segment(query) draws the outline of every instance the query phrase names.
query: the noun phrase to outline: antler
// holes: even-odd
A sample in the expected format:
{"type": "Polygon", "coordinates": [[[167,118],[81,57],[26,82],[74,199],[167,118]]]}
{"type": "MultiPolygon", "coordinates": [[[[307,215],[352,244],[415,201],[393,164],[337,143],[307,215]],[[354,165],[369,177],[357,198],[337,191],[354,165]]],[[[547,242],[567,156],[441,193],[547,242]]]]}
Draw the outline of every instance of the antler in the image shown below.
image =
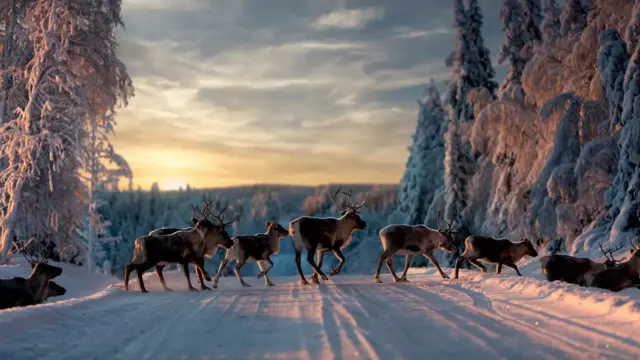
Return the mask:
{"type": "Polygon", "coordinates": [[[614,249],[610,249],[604,250],[601,243],[598,243],[601,251],[604,255],[606,259],[611,261],[615,264],[622,262],[626,257],[621,258],[620,260],[616,260],[613,255],[613,253],[622,249],[623,247],[622,245],[614,249]]]}
{"type": "Polygon", "coordinates": [[[336,207],[341,208],[341,207],[338,203],[336,199],[337,195],[341,192],[341,187],[340,187],[334,192],[336,193],[331,193],[330,195],[333,201],[336,206],[336,207]]]}
{"type": "Polygon", "coordinates": [[[205,218],[209,219],[212,215],[211,211],[212,201],[207,198],[203,193],[202,198],[204,204],[203,205],[203,210],[201,211],[199,207],[199,205],[191,205],[191,206],[193,210],[193,215],[196,217],[205,218]]]}
{"type": "Polygon", "coordinates": [[[366,196],[364,200],[361,204],[357,205],[354,205],[351,200],[352,191],[350,189],[349,193],[344,192],[342,193],[348,196],[347,207],[352,210],[356,211],[365,205],[367,198],[366,200],[366,196]]]}
{"type": "Polygon", "coordinates": [[[48,261],[50,254],[48,250],[46,249],[43,250],[41,244],[37,242],[36,238],[32,238],[28,241],[27,241],[20,251],[25,259],[29,262],[41,263],[46,264],[48,261]],[[29,246],[33,241],[38,245],[35,254],[27,254],[27,250],[29,246]]]}
{"type": "Polygon", "coordinates": [[[227,209],[229,205],[228,201],[222,208],[217,215],[213,215],[219,222],[223,227],[225,227],[233,223],[236,220],[235,213],[232,217],[231,221],[225,223],[224,220],[224,214],[223,214],[227,209]]]}

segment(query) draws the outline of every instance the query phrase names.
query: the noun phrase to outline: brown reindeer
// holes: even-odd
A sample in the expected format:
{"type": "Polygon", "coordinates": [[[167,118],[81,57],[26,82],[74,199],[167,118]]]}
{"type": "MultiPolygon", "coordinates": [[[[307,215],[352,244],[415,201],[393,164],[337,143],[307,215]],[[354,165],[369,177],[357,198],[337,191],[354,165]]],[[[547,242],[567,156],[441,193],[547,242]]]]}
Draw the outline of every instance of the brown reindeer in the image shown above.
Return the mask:
{"type": "Polygon", "coordinates": [[[266,232],[261,234],[251,235],[237,236],[233,238],[234,244],[231,248],[227,249],[224,260],[221,262],[216,275],[213,281],[213,287],[217,289],[217,284],[224,268],[229,262],[235,259],[236,263],[234,268],[235,274],[243,287],[251,287],[243,279],[240,273],[241,268],[248,262],[256,262],[261,270],[257,278],[265,277],[265,286],[274,286],[268,276],[268,272],[272,269],[273,263],[269,256],[279,253],[280,245],[280,239],[288,236],[288,231],[275,221],[267,221],[265,224],[267,228],[266,232]],[[267,268],[264,263],[268,264],[267,268]]]}
{"type": "Polygon", "coordinates": [[[604,250],[602,244],[598,244],[606,259],[604,262],[600,263],[587,258],[581,258],[565,255],[551,255],[542,257],[540,260],[542,270],[548,281],[554,281],[558,280],[579,285],[584,285],[586,275],[590,273],[596,273],[615,266],[625,259],[615,260],[613,254],[623,248],[623,246],[613,249],[604,250]]]}
{"type": "Polygon", "coordinates": [[[442,278],[450,278],[442,270],[434,256],[433,253],[436,248],[452,253],[457,253],[457,248],[454,243],[454,234],[456,233],[452,228],[455,218],[451,222],[447,222],[447,228],[440,228],[440,212],[438,212],[438,230],[432,229],[424,225],[410,225],[392,224],[380,230],[379,234],[383,247],[383,251],[379,258],[374,278],[375,283],[383,283],[380,279],[380,271],[384,260],[393,278],[394,282],[408,282],[406,275],[413,256],[418,255],[424,255],[437,269],[442,278]],[[393,269],[392,256],[395,254],[405,255],[405,263],[404,270],[400,278],[398,277],[393,269]]]}
{"type": "Polygon", "coordinates": [[[640,284],[640,241],[638,242],[638,246],[636,246],[630,241],[631,246],[630,253],[631,254],[627,260],[615,266],[596,273],[591,273],[584,277],[586,286],[595,287],[609,290],[614,292],[618,292],[626,288],[633,287],[638,287],[640,284]]]}
{"type": "Polygon", "coordinates": [[[66,289],[53,281],[54,280],[50,280],[47,284],[47,290],[45,296],[45,300],[51,297],[53,297],[62,296],[66,294],[66,289]]]}
{"type": "Polygon", "coordinates": [[[511,268],[515,270],[518,276],[522,276],[515,264],[526,255],[536,257],[538,254],[533,245],[526,237],[515,243],[507,239],[495,239],[483,236],[470,236],[465,239],[465,249],[463,253],[456,261],[454,279],[458,279],[458,274],[460,265],[464,260],[468,260],[475,266],[482,270],[482,272],[487,272],[486,267],[478,262],[478,260],[487,263],[491,263],[498,264],[496,273],[500,275],[503,265],[511,268]]]}
{"type": "MultiPolygon", "coordinates": [[[[307,249],[307,260],[313,269],[312,282],[318,284],[318,276],[326,281],[327,277],[321,269],[324,253],[331,250],[339,261],[338,266],[331,271],[330,276],[338,275],[345,261],[342,251],[351,241],[353,231],[365,229],[366,223],[360,218],[359,209],[364,206],[366,199],[360,205],[354,205],[351,201],[351,193],[342,192],[348,196],[347,207],[342,209],[340,218],[322,218],[305,216],[292,220],[289,226],[289,234],[292,238],[295,254],[295,259],[301,284],[307,285],[308,283],[303,274],[301,266],[301,253],[303,249],[307,249]],[[317,251],[318,257],[318,263],[314,262],[313,255],[317,251]]],[[[331,197],[334,203],[339,206],[336,200],[337,195],[341,192],[339,188],[331,197]]]]}
{"type": "Polygon", "coordinates": [[[60,276],[62,272],[62,268],[47,264],[49,255],[47,253],[40,255],[36,254],[27,256],[25,249],[23,249],[22,254],[29,263],[32,269],[30,276],[26,279],[21,277],[15,277],[11,279],[0,279],[0,309],[5,309],[13,307],[34,305],[42,303],[46,300],[50,286],[49,284],[50,280],[60,276]]]}
{"type": "MultiPolygon", "coordinates": [[[[147,292],[141,275],[147,270],[155,266],[157,274],[165,291],[172,291],[168,287],[162,274],[162,270],[168,263],[177,263],[182,265],[186,278],[189,291],[197,291],[191,284],[188,264],[193,263],[204,275],[204,257],[212,257],[219,247],[228,248],[232,246],[233,242],[226,231],[226,227],[235,220],[225,223],[222,214],[227,209],[227,205],[216,216],[219,223],[215,224],[207,218],[197,219],[193,218],[192,222],[197,223],[193,229],[183,230],[167,235],[143,236],[136,239],[133,257],[132,261],[125,267],[124,285],[127,292],[130,272],[136,270],[141,292],[147,292]]],[[[211,290],[203,284],[202,275],[198,277],[202,290],[211,290]]]]}

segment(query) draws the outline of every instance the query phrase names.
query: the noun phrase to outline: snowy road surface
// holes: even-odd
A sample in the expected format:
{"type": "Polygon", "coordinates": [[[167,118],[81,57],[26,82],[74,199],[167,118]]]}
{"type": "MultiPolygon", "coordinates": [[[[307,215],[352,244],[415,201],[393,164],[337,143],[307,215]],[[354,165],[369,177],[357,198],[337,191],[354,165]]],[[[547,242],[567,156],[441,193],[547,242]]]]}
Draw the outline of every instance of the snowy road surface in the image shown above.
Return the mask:
{"type": "MultiPolygon", "coordinates": [[[[174,293],[161,292],[155,273],[146,275],[149,294],[140,293],[134,280],[134,291],[127,293],[115,284],[82,298],[67,297],[61,301],[33,307],[0,312],[0,359],[361,359],[450,359],[461,356],[477,359],[583,359],[587,358],[640,359],[640,308],[634,297],[616,296],[522,278],[467,273],[458,281],[443,281],[429,271],[424,275],[410,275],[411,283],[393,284],[383,275],[383,285],[374,284],[371,276],[339,275],[326,285],[300,287],[295,277],[273,277],[276,287],[264,289],[262,280],[244,278],[254,287],[242,289],[235,278],[222,278],[219,289],[212,292],[188,293],[182,273],[170,272],[165,275],[174,293]]],[[[58,281],[64,285],[64,275],[70,283],[73,274],[67,271],[58,281]]]]}

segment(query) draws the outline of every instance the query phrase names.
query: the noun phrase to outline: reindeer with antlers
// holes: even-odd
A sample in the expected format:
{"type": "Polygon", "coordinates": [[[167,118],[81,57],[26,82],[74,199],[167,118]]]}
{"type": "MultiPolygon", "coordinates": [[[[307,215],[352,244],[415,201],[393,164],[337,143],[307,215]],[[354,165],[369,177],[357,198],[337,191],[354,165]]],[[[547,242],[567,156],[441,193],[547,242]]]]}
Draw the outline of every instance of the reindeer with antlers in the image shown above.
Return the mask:
{"type": "Polygon", "coordinates": [[[191,284],[188,266],[190,262],[195,265],[201,290],[211,290],[204,283],[204,257],[212,257],[220,246],[227,249],[232,246],[233,242],[226,231],[226,227],[235,221],[235,217],[229,222],[224,222],[224,213],[228,207],[227,203],[218,214],[213,216],[218,220],[216,225],[209,219],[211,202],[206,201],[202,212],[196,206],[193,210],[200,214],[201,218],[192,217],[192,221],[195,225],[194,228],[181,229],[175,232],[165,235],[148,235],[140,237],[135,240],[134,252],[132,261],[125,267],[124,286],[127,291],[130,272],[136,270],[140,288],[142,292],[147,292],[141,275],[150,268],[155,267],[158,276],[165,291],[172,291],[166,284],[162,272],[163,268],[170,263],[177,263],[182,265],[187,281],[189,291],[197,291],[191,284]]]}
{"type": "Polygon", "coordinates": [[[624,247],[620,246],[614,249],[610,249],[604,250],[601,243],[599,247],[606,259],[604,262],[600,263],[587,258],[581,258],[565,255],[551,255],[542,257],[540,260],[542,270],[548,281],[554,281],[558,280],[579,285],[584,285],[586,274],[593,274],[615,266],[621,263],[625,258],[616,260],[613,254],[624,247]]]}
{"type": "Polygon", "coordinates": [[[339,261],[338,266],[331,271],[330,276],[338,275],[345,261],[342,251],[351,241],[353,231],[365,229],[366,224],[360,217],[359,210],[366,203],[366,199],[360,204],[356,205],[351,202],[351,192],[342,192],[340,187],[330,196],[337,207],[341,207],[335,198],[341,193],[348,197],[346,208],[342,208],[341,218],[322,218],[305,216],[292,220],[289,226],[289,234],[292,238],[294,247],[296,264],[301,284],[307,285],[308,283],[303,274],[301,266],[301,254],[303,249],[307,249],[307,260],[313,269],[314,273],[311,278],[313,283],[318,283],[318,276],[326,281],[327,277],[321,269],[324,254],[328,251],[332,251],[339,261]],[[318,263],[316,264],[313,257],[317,250],[318,263]]]}
{"type": "Polygon", "coordinates": [[[50,253],[46,251],[36,251],[36,254],[31,255],[27,255],[27,248],[33,240],[28,242],[20,251],[31,266],[32,272],[28,278],[16,277],[9,279],[0,279],[0,309],[4,309],[19,306],[26,306],[39,304],[43,302],[50,296],[54,296],[62,291],[60,286],[54,283],[50,285],[51,280],[61,275],[62,269],[58,267],[48,264],[48,260],[50,253]]]}
{"type": "Polygon", "coordinates": [[[631,287],[638,287],[640,284],[640,238],[635,245],[629,240],[631,246],[629,258],[624,262],[596,273],[591,273],[584,277],[586,286],[596,287],[609,290],[615,292],[631,287]]]}
{"type": "Polygon", "coordinates": [[[393,278],[394,282],[408,282],[406,276],[413,256],[425,256],[437,269],[442,278],[448,278],[448,276],[443,272],[433,254],[434,250],[438,248],[453,254],[457,252],[457,248],[454,242],[454,234],[456,233],[452,228],[455,218],[450,222],[445,222],[448,226],[445,228],[440,227],[440,212],[438,212],[437,220],[439,229],[432,229],[424,225],[411,225],[395,224],[389,225],[380,230],[379,234],[383,247],[383,251],[379,258],[374,278],[375,283],[383,283],[380,279],[380,273],[382,264],[386,259],[386,264],[393,278]],[[404,270],[400,278],[397,276],[393,268],[392,257],[394,254],[405,255],[405,263],[404,270]]]}

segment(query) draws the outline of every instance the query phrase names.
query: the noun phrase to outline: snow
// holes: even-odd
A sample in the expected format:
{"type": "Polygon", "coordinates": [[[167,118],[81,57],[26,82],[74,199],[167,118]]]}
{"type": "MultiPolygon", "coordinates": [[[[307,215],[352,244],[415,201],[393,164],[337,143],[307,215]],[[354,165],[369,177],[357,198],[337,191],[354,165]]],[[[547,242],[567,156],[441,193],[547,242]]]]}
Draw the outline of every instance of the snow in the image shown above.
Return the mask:
{"type": "MultiPolygon", "coordinates": [[[[218,291],[187,293],[183,274],[167,270],[164,275],[174,292],[163,292],[155,274],[145,274],[149,294],[140,293],[135,284],[131,292],[124,292],[114,279],[62,264],[64,271],[57,281],[69,290],[60,300],[32,307],[0,311],[0,356],[3,360],[48,358],[91,359],[257,359],[395,359],[472,357],[476,359],[512,358],[527,359],[552,358],[583,358],[587,353],[590,358],[632,359],[640,352],[640,292],[631,290],[615,294],[566,284],[551,283],[531,277],[515,277],[507,270],[501,275],[462,270],[461,280],[441,280],[433,269],[410,269],[409,283],[393,284],[389,275],[382,275],[383,284],[374,284],[372,275],[354,276],[338,275],[324,285],[303,287],[297,284],[297,277],[272,277],[275,287],[265,288],[261,279],[246,278],[253,287],[242,289],[235,277],[222,278],[218,291]]],[[[27,274],[26,264],[0,267],[0,277],[27,274]]],[[[522,271],[535,275],[535,260],[530,267],[524,266],[522,271]]]]}

